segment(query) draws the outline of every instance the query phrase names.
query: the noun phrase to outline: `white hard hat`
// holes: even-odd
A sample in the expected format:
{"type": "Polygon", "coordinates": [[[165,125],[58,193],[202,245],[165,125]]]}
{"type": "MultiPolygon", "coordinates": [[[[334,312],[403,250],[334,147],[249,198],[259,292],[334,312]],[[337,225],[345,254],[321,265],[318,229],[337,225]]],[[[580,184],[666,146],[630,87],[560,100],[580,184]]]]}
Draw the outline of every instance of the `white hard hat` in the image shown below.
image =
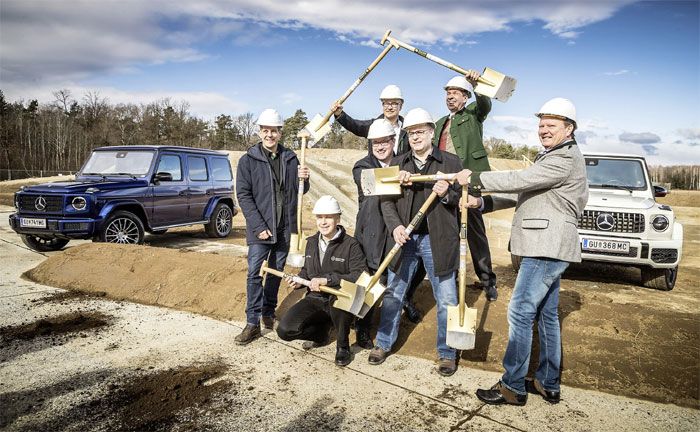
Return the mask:
{"type": "Polygon", "coordinates": [[[447,90],[450,88],[456,88],[461,89],[468,92],[469,94],[473,93],[473,89],[472,85],[468,82],[464,76],[456,76],[451,79],[445,84],[444,89],[447,90]]]}
{"type": "Polygon", "coordinates": [[[576,123],[576,108],[570,100],[563,98],[553,98],[545,103],[535,115],[539,117],[546,115],[550,115],[564,117],[576,123]]]}
{"type": "Polygon", "coordinates": [[[431,124],[434,128],[435,124],[431,115],[425,110],[421,108],[414,108],[407,113],[404,119],[403,126],[404,129],[414,126],[422,124],[431,124]]]}
{"type": "Polygon", "coordinates": [[[338,201],[333,197],[329,195],[322,195],[316,202],[312,211],[313,214],[318,215],[322,214],[325,215],[331,215],[336,214],[340,215],[342,212],[339,205],[338,201]]]}
{"type": "Polygon", "coordinates": [[[370,126],[367,137],[369,139],[375,139],[387,137],[391,136],[395,136],[396,133],[394,128],[390,122],[384,118],[380,118],[375,120],[370,126]]]}
{"type": "Polygon", "coordinates": [[[380,95],[380,99],[399,99],[403,101],[403,98],[401,90],[398,86],[391,84],[393,85],[387,85],[382,91],[380,95]]]}
{"type": "Polygon", "coordinates": [[[274,109],[269,108],[262,111],[257,120],[257,125],[262,126],[272,126],[281,127],[285,124],[280,114],[274,109]]]}

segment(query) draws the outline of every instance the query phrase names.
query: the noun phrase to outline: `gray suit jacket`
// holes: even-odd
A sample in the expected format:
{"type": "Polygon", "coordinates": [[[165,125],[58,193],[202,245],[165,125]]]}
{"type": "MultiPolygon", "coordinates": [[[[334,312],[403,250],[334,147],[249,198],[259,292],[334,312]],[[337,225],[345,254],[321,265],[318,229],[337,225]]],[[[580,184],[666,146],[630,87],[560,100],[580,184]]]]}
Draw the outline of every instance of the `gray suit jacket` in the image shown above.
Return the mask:
{"type": "Polygon", "coordinates": [[[503,196],[488,196],[484,198],[485,212],[515,206],[516,208],[512,224],[510,243],[511,254],[527,257],[548,257],[570,262],[581,262],[580,242],[577,230],[577,222],[588,200],[588,189],[585,165],[585,161],[575,141],[570,141],[554,148],[538,158],[532,166],[518,171],[493,171],[474,174],[472,178],[472,184],[475,188],[485,191],[511,193],[517,194],[517,201],[503,196]]]}

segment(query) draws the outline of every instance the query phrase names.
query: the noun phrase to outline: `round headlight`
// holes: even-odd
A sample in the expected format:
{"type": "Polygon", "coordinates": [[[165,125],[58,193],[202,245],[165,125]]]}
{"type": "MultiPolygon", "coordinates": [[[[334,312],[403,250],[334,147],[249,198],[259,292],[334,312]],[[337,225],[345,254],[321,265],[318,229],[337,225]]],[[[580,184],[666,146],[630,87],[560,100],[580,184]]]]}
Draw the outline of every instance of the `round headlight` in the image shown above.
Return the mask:
{"type": "Polygon", "coordinates": [[[667,217],[662,215],[658,215],[656,216],[655,216],[652,222],[652,227],[657,231],[664,231],[668,228],[669,224],[669,221],[667,217]]]}
{"type": "Polygon", "coordinates": [[[74,197],[71,203],[72,207],[76,210],[83,210],[85,209],[87,204],[85,198],[81,197],[74,197]]]}

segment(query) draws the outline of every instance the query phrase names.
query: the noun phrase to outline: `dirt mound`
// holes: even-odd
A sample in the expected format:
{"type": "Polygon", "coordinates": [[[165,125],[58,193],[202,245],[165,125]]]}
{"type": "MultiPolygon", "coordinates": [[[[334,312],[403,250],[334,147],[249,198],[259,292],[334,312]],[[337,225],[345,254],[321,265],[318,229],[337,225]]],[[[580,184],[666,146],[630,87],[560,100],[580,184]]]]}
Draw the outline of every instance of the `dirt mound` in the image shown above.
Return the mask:
{"type": "MultiPolygon", "coordinates": [[[[671,294],[637,287],[638,270],[626,268],[580,265],[565,273],[560,296],[560,315],[564,353],[562,381],[568,385],[592,388],[618,394],[698,407],[700,365],[697,360],[697,348],[700,344],[697,291],[692,281],[700,278],[700,270],[688,269],[680,273],[677,287],[671,294]]],[[[74,247],[50,257],[25,275],[36,282],[84,292],[106,292],[108,297],[186,310],[218,318],[241,321],[245,319],[246,262],[244,257],[228,257],[206,253],[187,252],[143,246],[125,246],[95,243],[74,247]]],[[[468,290],[466,303],[479,310],[476,349],[462,353],[461,365],[500,372],[508,334],[507,308],[516,274],[509,267],[495,266],[499,279],[499,301],[487,303],[481,290],[473,287],[468,290]]],[[[436,356],[435,342],[436,328],[435,305],[429,283],[424,283],[418,290],[415,301],[426,317],[418,326],[403,320],[396,348],[399,353],[432,359],[436,356]]],[[[282,286],[277,316],[282,316],[303,294],[282,286]]]]}

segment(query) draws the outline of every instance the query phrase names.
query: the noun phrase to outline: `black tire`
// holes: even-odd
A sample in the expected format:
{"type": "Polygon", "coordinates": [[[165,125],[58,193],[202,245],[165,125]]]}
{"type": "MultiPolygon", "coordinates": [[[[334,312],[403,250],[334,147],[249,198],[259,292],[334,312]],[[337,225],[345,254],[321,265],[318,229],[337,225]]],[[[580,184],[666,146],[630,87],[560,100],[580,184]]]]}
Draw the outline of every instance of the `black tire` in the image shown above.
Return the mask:
{"type": "Polygon", "coordinates": [[[233,213],[230,207],[224,203],[218,203],[214,209],[210,218],[209,223],[205,225],[205,230],[207,235],[212,238],[223,238],[228,236],[232,229],[232,223],[233,213]]]}
{"type": "Polygon", "coordinates": [[[512,266],[515,272],[518,272],[521,264],[522,258],[523,257],[519,256],[511,254],[511,260],[512,266]]]}
{"type": "Polygon", "coordinates": [[[52,237],[44,237],[33,235],[21,234],[21,238],[24,244],[35,251],[44,252],[57,251],[63,248],[69,241],[68,239],[64,239],[52,237]]]}
{"type": "Polygon", "coordinates": [[[109,243],[128,244],[142,244],[144,240],[145,236],[144,226],[141,220],[133,213],[126,211],[116,211],[107,218],[101,229],[99,236],[100,241],[109,243]]]}
{"type": "Polygon", "coordinates": [[[658,269],[650,267],[641,267],[641,279],[642,285],[646,287],[665,291],[669,291],[673,289],[676,282],[679,267],[663,269],[658,269]]]}

